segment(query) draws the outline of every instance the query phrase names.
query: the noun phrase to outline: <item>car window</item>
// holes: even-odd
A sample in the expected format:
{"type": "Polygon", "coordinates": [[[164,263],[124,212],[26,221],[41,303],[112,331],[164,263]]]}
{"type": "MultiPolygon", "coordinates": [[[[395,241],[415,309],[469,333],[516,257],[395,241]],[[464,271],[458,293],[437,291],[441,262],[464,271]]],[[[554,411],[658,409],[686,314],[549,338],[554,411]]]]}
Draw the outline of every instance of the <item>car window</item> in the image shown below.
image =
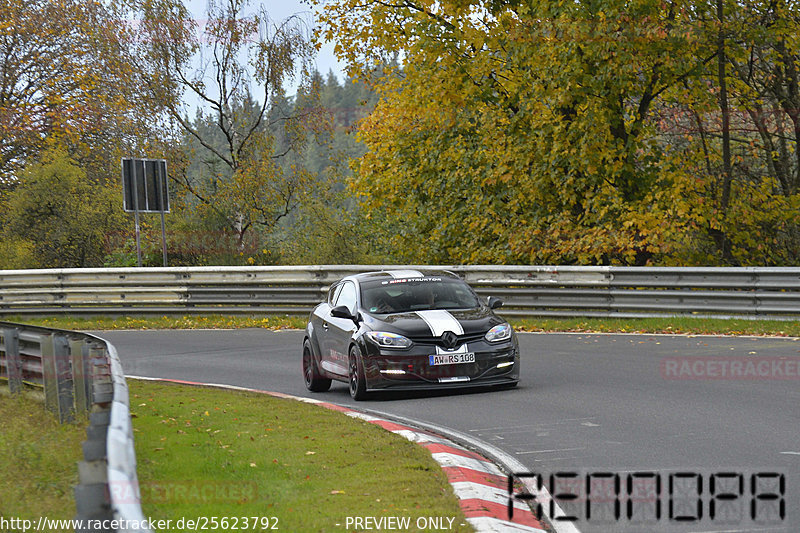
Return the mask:
{"type": "Polygon", "coordinates": [[[369,312],[382,314],[432,309],[465,309],[478,308],[480,304],[475,294],[465,282],[457,279],[433,277],[425,277],[386,281],[372,281],[362,283],[362,295],[363,307],[369,312]]]}
{"type": "Polygon", "coordinates": [[[329,289],[328,298],[328,303],[332,306],[335,301],[338,294],[342,287],[342,283],[340,283],[333,286],[329,289]]]}
{"type": "Polygon", "coordinates": [[[357,305],[357,298],[355,286],[352,282],[344,282],[341,289],[336,296],[336,298],[334,306],[346,306],[353,315],[356,311],[357,305]]]}

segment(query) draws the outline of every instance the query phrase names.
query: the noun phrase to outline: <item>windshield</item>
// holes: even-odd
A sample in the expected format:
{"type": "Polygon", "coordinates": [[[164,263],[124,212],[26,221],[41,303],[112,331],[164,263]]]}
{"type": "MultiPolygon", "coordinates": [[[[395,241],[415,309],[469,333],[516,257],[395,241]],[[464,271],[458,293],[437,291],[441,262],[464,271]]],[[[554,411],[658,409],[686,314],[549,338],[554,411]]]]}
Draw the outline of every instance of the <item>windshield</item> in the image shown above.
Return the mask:
{"type": "Polygon", "coordinates": [[[368,312],[382,314],[406,312],[433,309],[472,309],[480,306],[477,296],[466,283],[458,279],[442,277],[419,277],[390,280],[383,280],[365,281],[361,283],[362,305],[368,312]]]}

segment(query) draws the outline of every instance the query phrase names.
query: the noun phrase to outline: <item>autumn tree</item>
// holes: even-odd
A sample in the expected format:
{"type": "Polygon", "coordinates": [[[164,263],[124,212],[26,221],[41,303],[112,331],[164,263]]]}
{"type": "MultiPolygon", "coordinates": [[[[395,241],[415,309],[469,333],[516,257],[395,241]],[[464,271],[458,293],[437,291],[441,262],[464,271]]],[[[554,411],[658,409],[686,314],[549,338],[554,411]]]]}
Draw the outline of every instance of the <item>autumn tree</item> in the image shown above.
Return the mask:
{"type": "Polygon", "coordinates": [[[314,50],[302,20],[296,17],[276,22],[261,8],[252,10],[246,0],[210,1],[204,28],[199,28],[180,1],[145,1],[140,6],[142,18],[140,48],[143,64],[150,64],[152,76],[146,82],[155,100],[163,101],[164,109],[195,148],[187,156],[188,162],[199,161],[205,170],[197,173],[197,165],[186,167],[188,171],[171,176],[202,210],[220,219],[243,243],[246,233],[256,228],[267,231],[296,207],[312,178],[302,165],[283,163],[307,141],[308,131],[325,125],[311,112],[288,115],[274,112],[283,97],[285,84],[300,76],[302,83],[314,50]],[[284,134],[276,140],[275,130],[278,125],[284,134]]]}
{"type": "Polygon", "coordinates": [[[314,174],[314,182],[303,203],[272,232],[269,239],[271,248],[279,253],[282,264],[381,264],[388,257],[385,242],[377,237],[382,220],[366,221],[347,187],[347,182],[353,176],[347,161],[363,156],[364,146],[356,140],[356,124],[370,113],[375,102],[375,96],[365,84],[351,78],[346,79],[341,83],[331,71],[324,78],[319,72],[311,71],[311,91],[300,90],[291,103],[296,114],[315,107],[328,116],[327,120],[331,127],[329,135],[319,135],[300,152],[301,164],[314,174]]]}
{"type": "Polygon", "coordinates": [[[737,112],[731,116],[739,125],[735,141],[742,155],[737,158],[734,191],[740,199],[747,198],[746,205],[736,205],[729,233],[733,246],[731,263],[748,264],[755,258],[760,264],[796,264],[800,257],[800,223],[796,215],[800,202],[800,87],[800,9],[795,3],[753,1],[744,3],[724,2],[726,17],[722,19],[722,28],[729,36],[729,66],[737,112]]]}
{"type": "MultiPolygon", "coordinates": [[[[398,3],[340,0],[325,7],[325,37],[337,39],[339,52],[361,76],[400,55],[402,66],[372,80],[383,98],[360,130],[369,152],[357,162],[354,189],[370,214],[386,213],[394,220],[391,236],[402,260],[452,262],[592,263],[637,265],[669,262],[676,258],[701,262],[740,261],[753,248],[745,242],[744,226],[733,227],[755,191],[785,215],[791,202],[774,202],[774,187],[763,180],[740,180],[736,161],[743,146],[731,137],[730,171],[725,170],[720,116],[735,116],[720,110],[727,101],[732,109],[744,109],[755,102],[736,78],[748,42],[757,47],[756,59],[769,52],[770,61],[759,61],[764,74],[754,76],[774,89],[776,76],[766,72],[779,64],[787,65],[783,79],[790,80],[792,70],[780,57],[779,46],[795,43],[788,35],[797,35],[796,8],[780,3],[758,9],[782,12],[781,24],[765,22],[758,30],[743,30],[756,4],[726,3],[721,16],[715,6],[685,1],[587,2],[466,2],[411,0],[398,3]],[[664,122],[687,122],[668,115],[688,113],[705,121],[716,116],[713,127],[705,126],[705,151],[697,136],[664,130],[664,122]],[[707,156],[713,178],[697,172],[707,156]],[[707,253],[692,254],[693,244],[708,248],[707,253]],[[726,82],[728,95],[722,99],[719,88],[726,82]]],[[[774,230],[748,223],[761,240],[774,230]]]]}
{"type": "MultiPolygon", "coordinates": [[[[3,243],[11,242],[24,252],[26,263],[14,266],[30,268],[93,267],[102,266],[105,255],[107,237],[121,230],[124,223],[124,218],[118,190],[88,178],[85,170],[81,168],[61,149],[45,151],[40,161],[29,164],[20,176],[20,184],[9,196],[3,215],[3,243]]],[[[4,257],[4,264],[10,260],[4,257]]]]}
{"type": "Polygon", "coordinates": [[[575,3],[528,2],[513,4],[415,1],[396,3],[343,1],[330,6],[325,17],[331,38],[337,34],[343,54],[358,68],[387,60],[394,49],[403,51],[403,70],[379,80],[383,99],[361,132],[370,152],[360,161],[356,188],[372,210],[397,209],[398,219],[409,223],[407,240],[398,235],[398,246],[409,252],[415,233],[428,236],[432,246],[417,253],[457,261],[588,262],[641,264],[660,251],[652,222],[640,213],[662,171],[658,148],[652,141],[652,104],[685,79],[694,77],[716,53],[702,42],[690,12],[680,3],[633,2],[575,3]],[[399,206],[400,197],[412,200],[399,206]]]}
{"type": "Polygon", "coordinates": [[[797,120],[798,114],[797,72],[800,67],[797,38],[800,20],[797,6],[781,2],[734,2],[724,1],[705,12],[697,11],[710,40],[715,40],[719,54],[708,72],[692,83],[699,88],[673,105],[668,115],[662,114],[659,129],[663,148],[685,172],[676,181],[671,201],[682,210],[674,224],[685,230],[675,234],[675,252],[669,260],[672,264],[795,265],[800,258],[800,227],[796,215],[800,202],[798,187],[800,175],[797,120]]]}
{"type": "Polygon", "coordinates": [[[125,9],[120,2],[32,0],[8,0],[0,3],[0,178],[10,187],[16,183],[13,175],[33,161],[46,146],[67,147],[94,178],[116,178],[120,157],[135,138],[147,136],[155,130],[147,128],[154,122],[140,90],[130,52],[130,28],[125,22],[125,9]]]}

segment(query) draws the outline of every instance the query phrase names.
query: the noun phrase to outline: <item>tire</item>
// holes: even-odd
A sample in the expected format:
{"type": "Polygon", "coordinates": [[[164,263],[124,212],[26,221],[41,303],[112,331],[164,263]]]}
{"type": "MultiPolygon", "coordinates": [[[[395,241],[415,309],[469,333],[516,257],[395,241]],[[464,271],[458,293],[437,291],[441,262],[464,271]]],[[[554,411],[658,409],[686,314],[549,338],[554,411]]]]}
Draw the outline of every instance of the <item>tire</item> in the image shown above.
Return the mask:
{"type": "Polygon", "coordinates": [[[310,341],[306,339],[303,345],[303,354],[302,358],[303,374],[306,387],[309,391],[316,392],[324,392],[328,391],[331,385],[331,379],[325,378],[319,375],[317,365],[311,347],[310,341]]]}
{"type": "Polygon", "coordinates": [[[350,394],[354,400],[359,401],[366,399],[367,395],[366,388],[366,382],[364,374],[363,363],[360,351],[356,345],[350,348],[348,367],[348,379],[350,394]]]}

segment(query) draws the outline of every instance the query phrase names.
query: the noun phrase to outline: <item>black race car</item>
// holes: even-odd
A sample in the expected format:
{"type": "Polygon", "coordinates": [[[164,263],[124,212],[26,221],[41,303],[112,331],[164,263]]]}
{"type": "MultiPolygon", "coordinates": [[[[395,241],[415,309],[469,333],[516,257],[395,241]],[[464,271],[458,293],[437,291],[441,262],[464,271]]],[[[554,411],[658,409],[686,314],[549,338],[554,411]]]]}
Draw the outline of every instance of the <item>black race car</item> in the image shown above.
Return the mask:
{"type": "Polygon", "coordinates": [[[493,296],[483,302],[463,280],[448,272],[422,272],[411,269],[364,273],[346,277],[331,286],[326,302],[319,304],[310,315],[303,344],[302,366],[306,386],[310,391],[321,392],[328,390],[332,380],[348,382],[351,396],[360,401],[371,391],[488,386],[514,387],[518,382],[520,357],[517,339],[510,325],[492,312],[503,303],[493,296]]]}

